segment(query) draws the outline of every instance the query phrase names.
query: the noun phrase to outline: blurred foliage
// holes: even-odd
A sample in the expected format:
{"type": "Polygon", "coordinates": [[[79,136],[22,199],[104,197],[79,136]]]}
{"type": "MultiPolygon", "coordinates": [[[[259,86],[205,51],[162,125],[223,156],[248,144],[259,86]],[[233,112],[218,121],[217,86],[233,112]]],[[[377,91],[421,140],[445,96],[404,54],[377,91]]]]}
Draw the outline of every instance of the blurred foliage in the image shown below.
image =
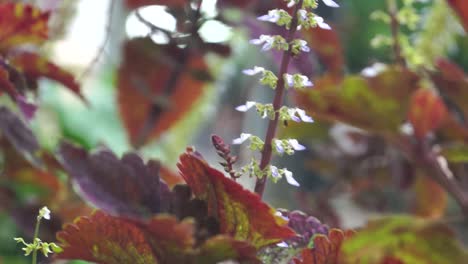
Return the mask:
{"type": "MultiPolygon", "coordinates": [[[[44,224],[40,236],[52,241],[59,230],[58,240],[66,247],[61,258],[79,258],[106,263],[116,263],[162,259],[162,263],[181,262],[208,263],[229,258],[255,263],[258,257],[277,263],[425,263],[464,263],[468,253],[461,242],[467,243],[468,185],[468,44],[468,4],[464,0],[400,1],[338,1],[341,8],[332,10],[320,7],[318,11],[332,27],[331,31],[315,28],[302,35],[313,51],[299,56],[291,64],[291,71],[304,73],[314,82],[314,88],[288,93],[287,105],[301,107],[316,120],[313,124],[285,122],[279,132],[280,137],[297,138],[308,150],[284,162],[302,185],[297,189],[282,183],[268,186],[268,205],[241,185],[213,167],[216,152],[209,144],[209,134],[214,133],[230,139],[243,132],[265,132],[265,122],[259,122],[256,113],[242,116],[233,109],[250,98],[264,102],[271,102],[272,94],[266,89],[255,89],[257,84],[241,76],[242,69],[268,65],[275,71],[282,60],[279,54],[264,54],[246,43],[261,34],[279,34],[279,29],[258,23],[255,18],[273,7],[284,6],[284,1],[259,1],[219,0],[214,15],[184,7],[187,1],[163,1],[141,0],[112,1],[126,11],[102,13],[112,22],[123,22],[128,18],[110,20],[114,14],[138,20],[148,33],[116,43],[105,43],[98,71],[79,80],[73,77],[83,70],[78,67],[66,69],[49,60],[51,49],[70,27],[72,17],[87,16],[76,12],[76,1],[38,0],[36,8],[17,1],[0,0],[0,89],[2,106],[0,114],[0,263],[28,263],[12,237],[31,237],[37,208],[44,204],[51,208],[53,221],[44,224]],[[231,27],[231,40],[213,42],[200,36],[199,31],[203,24],[214,21],[231,27]],[[155,3],[170,6],[164,11],[175,19],[175,29],[169,29],[137,11],[155,3]],[[279,205],[292,210],[279,216],[273,208],[279,205]],[[63,139],[80,146],[71,150],[63,146],[63,139]],[[371,42],[376,37],[386,44],[373,49],[371,42]],[[106,54],[106,45],[121,51],[117,54],[106,54]],[[207,158],[190,148],[184,153],[188,145],[195,145],[207,158]],[[88,249],[96,246],[103,251],[93,255],[88,249]],[[276,246],[282,239],[288,250],[276,246]],[[396,11],[388,7],[391,2],[398,4],[396,11]],[[153,216],[161,213],[171,213],[171,217],[153,216]],[[294,230],[299,236],[291,239],[294,230]],[[109,238],[118,242],[109,245],[109,238]]],[[[227,173],[250,161],[252,155],[235,146],[236,164],[230,164],[227,173]]],[[[105,29],[105,35],[123,34],[105,29]]],[[[216,36],[218,28],[213,28],[209,33],[216,36]]],[[[106,28],[126,28],[121,24],[106,28]]]]}

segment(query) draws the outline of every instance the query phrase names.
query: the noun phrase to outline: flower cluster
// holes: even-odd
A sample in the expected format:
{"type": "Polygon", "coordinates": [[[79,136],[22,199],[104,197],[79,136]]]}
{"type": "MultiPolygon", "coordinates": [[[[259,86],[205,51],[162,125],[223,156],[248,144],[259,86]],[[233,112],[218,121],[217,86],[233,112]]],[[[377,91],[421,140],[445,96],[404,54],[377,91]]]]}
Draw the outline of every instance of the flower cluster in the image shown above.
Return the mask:
{"type": "Polygon", "coordinates": [[[50,220],[50,210],[46,207],[44,207],[39,210],[39,215],[38,213],[37,219],[34,237],[32,243],[25,242],[23,238],[13,238],[18,243],[22,243],[25,247],[21,248],[25,253],[25,257],[33,253],[33,263],[35,264],[37,260],[36,255],[37,255],[37,251],[41,251],[46,258],[50,253],[56,252],[60,252],[61,248],[57,245],[53,243],[42,242],[38,235],[40,223],[42,219],[50,220]]]}
{"type": "MultiPolygon", "coordinates": [[[[317,27],[324,29],[331,29],[324,19],[313,12],[320,4],[315,0],[287,0],[287,8],[294,8],[293,12],[281,9],[272,9],[266,14],[258,17],[258,20],[273,23],[290,31],[287,38],[280,35],[268,35],[262,34],[255,39],[249,40],[251,44],[261,46],[261,51],[267,51],[273,49],[284,52],[284,56],[294,57],[304,52],[310,52],[310,48],[305,40],[296,37],[295,31],[317,27]]],[[[259,66],[244,70],[243,73],[250,76],[261,74],[259,83],[273,89],[280,100],[276,100],[273,104],[269,103],[265,104],[254,101],[248,101],[244,104],[236,107],[236,111],[245,112],[254,107],[261,118],[266,118],[270,120],[269,128],[276,127],[281,120],[286,125],[288,121],[312,123],[313,119],[301,108],[282,106],[281,103],[284,90],[293,89],[308,89],[314,85],[308,77],[299,73],[287,73],[287,64],[278,75],[269,70],[259,66]]],[[[250,143],[249,148],[253,151],[260,151],[262,155],[262,163],[258,162],[254,159],[247,165],[242,168],[242,172],[261,179],[266,176],[275,182],[284,177],[290,185],[299,186],[298,182],[292,177],[292,172],[286,169],[279,169],[275,166],[269,164],[272,152],[280,156],[284,154],[291,155],[298,151],[302,151],[306,148],[295,139],[276,139],[274,133],[267,133],[265,140],[248,133],[242,133],[239,138],[233,139],[233,144],[241,144],[248,140],[250,143]],[[265,151],[266,146],[269,150],[265,151]]],[[[338,7],[337,3],[331,0],[323,0],[324,4],[331,7],[338,7]]]]}

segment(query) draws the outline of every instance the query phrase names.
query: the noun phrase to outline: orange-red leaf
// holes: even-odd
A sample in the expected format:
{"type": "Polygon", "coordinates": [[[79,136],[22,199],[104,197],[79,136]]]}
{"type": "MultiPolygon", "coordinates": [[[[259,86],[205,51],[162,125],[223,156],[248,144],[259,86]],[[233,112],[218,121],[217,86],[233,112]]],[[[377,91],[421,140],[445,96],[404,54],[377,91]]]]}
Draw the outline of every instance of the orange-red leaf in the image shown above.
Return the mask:
{"type": "Polygon", "coordinates": [[[64,259],[78,259],[101,263],[159,263],[143,231],[137,227],[134,223],[128,220],[120,218],[112,217],[101,212],[97,212],[90,217],[81,217],[73,224],[69,224],[56,235],[64,250],[57,257],[64,259]]]}
{"type": "Polygon", "coordinates": [[[9,58],[11,65],[12,65],[25,74],[27,78],[34,80],[43,77],[56,81],[62,84],[68,88],[74,93],[80,97],[83,98],[80,90],[80,86],[75,80],[72,74],[52,63],[37,54],[29,52],[19,52],[12,54],[9,58]]]}
{"type": "Polygon", "coordinates": [[[468,2],[465,0],[447,0],[450,5],[456,12],[460,18],[463,26],[464,26],[465,30],[468,31],[468,2]]]}
{"type": "Polygon", "coordinates": [[[423,138],[430,132],[440,127],[447,117],[448,112],[446,107],[441,98],[432,91],[428,89],[419,89],[414,92],[411,99],[409,111],[408,118],[412,125],[413,126],[415,135],[419,138],[423,138]]]}
{"type": "Polygon", "coordinates": [[[118,79],[118,99],[121,116],[132,144],[137,146],[157,137],[172,126],[188,112],[202,93],[204,81],[197,77],[197,73],[206,72],[206,65],[202,57],[196,54],[190,54],[188,58],[185,51],[177,47],[156,45],[149,39],[133,39],[125,44],[124,51],[124,60],[119,70],[118,79]]]}
{"type": "Polygon", "coordinates": [[[225,177],[223,173],[209,166],[200,154],[188,148],[186,153],[181,156],[178,166],[184,179],[191,188],[197,198],[207,201],[208,205],[208,213],[218,219],[220,223],[221,233],[230,235],[239,240],[247,240],[255,246],[260,247],[275,243],[294,236],[295,233],[285,225],[286,223],[283,219],[275,215],[275,210],[262,202],[259,196],[243,188],[241,185],[230,179],[225,177]]]}
{"type": "Polygon", "coordinates": [[[328,236],[324,235],[319,235],[315,236],[312,249],[304,249],[302,252],[302,261],[296,260],[296,264],[337,264],[341,263],[339,260],[339,255],[342,243],[347,239],[354,235],[354,231],[349,231],[351,230],[344,231],[337,229],[333,229],[329,232],[328,236]]]}
{"type": "Polygon", "coordinates": [[[48,22],[50,14],[49,12],[44,12],[30,5],[19,3],[13,3],[10,2],[1,4],[0,5],[0,54],[16,46],[24,44],[42,44],[48,37],[48,22]]]}
{"type": "Polygon", "coordinates": [[[226,236],[217,236],[211,238],[198,247],[195,243],[194,232],[195,227],[192,221],[179,222],[176,218],[168,215],[161,215],[153,217],[149,222],[142,222],[111,216],[99,211],[89,217],[81,217],[73,224],[66,225],[62,231],[56,235],[64,250],[57,256],[62,259],[78,259],[107,264],[138,264],[155,263],[164,264],[183,263],[192,264],[215,263],[226,260],[236,260],[242,263],[259,263],[255,256],[256,250],[245,242],[235,240],[226,236]]]}

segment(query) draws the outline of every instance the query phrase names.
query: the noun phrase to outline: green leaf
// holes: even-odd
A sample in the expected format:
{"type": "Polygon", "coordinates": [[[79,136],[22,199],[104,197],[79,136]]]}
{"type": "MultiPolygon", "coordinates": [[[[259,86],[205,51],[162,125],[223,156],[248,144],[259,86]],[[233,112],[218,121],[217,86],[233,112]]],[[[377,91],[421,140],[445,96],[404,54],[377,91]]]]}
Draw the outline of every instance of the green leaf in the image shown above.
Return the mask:
{"type": "Polygon", "coordinates": [[[393,216],[372,221],[355,235],[344,243],[341,251],[343,263],[353,263],[368,264],[384,263],[390,259],[399,263],[424,264],[442,264],[465,263],[468,256],[467,252],[456,239],[450,228],[440,222],[426,220],[409,216],[393,216]]]}

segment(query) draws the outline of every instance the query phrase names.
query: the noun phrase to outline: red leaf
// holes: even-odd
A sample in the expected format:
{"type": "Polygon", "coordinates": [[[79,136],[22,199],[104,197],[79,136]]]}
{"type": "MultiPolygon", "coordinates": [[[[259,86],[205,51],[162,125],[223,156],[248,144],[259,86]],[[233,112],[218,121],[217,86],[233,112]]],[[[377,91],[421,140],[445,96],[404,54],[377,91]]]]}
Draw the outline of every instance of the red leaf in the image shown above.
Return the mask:
{"type": "Polygon", "coordinates": [[[343,241],[349,238],[354,235],[354,231],[344,231],[337,229],[333,229],[329,232],[328,236],[324,235],[319,235],[315,236],[313,245],[313,249],[304,249],[302,252],[302,261],[295,259],[296,264],[339,264],[339,255],[340,251],[343,241]]]}
{"type": "Polygon", "coordinates": [[[42,44],[48,37],[48,22],[50,14],[49,12],[44,12],[32,6],[19,3],[9,3],[0,4],[0,53],[3,53],[8,50],[22,44],[42,44]]]}
{"type": "Polygon", "coordinates": [[[264,246],[292,237],[295,233],[285,225],[286,223],[283,219],[275,215],[275,210],[262,202],[259,196],[243,188],[241,185],[230,179],[225,177],[223,173],[209,166],[200,154],[188,148],[186,153],[181,156],[178,166],[184,179],[191,188],[197,198],[207,201],[209,214],[218,218],[221,228],[221,233],[229,235],[237,239],[248,241],[258,248],[264,246]]]}
{"type": "Polygon", "coordinates": [[[460,18],[461,22],[467,32],[468,30],[468,2],[465,0],[447,0],[450,5],[456,12],[460,18]]]}
{"type": "Polygon", "coordinates": [[[204,81],[197,77],[197,73],[206,72],[206,66],[201,55],[191,54],[188,60],[185,51],[176,47],[155,45],[150,39],[133,39],[125,44],[124,51],[124,60],[119,70],[118,79],[118,99],[121,116],[132,144],[138,146],[152,139],[156,138],[163,132],[172,126],[188,112],[202,93],[204,81]],[[173,72],[179,72],[183,68],[177,79],[173,72]],[[168,86],[174,87],[168,90],[168,86]]]}
{"type": "Polygon", "coordinates": [[[157,259],[143,231],[136,226],[133,222],[120,218],[111,217],[101,212],[97,212],[90,217],[81,217],[73,224],[66,225],[63,230],[57,234],[57,238],[61,243],[64,250],[57,257],[64,259],[78,259],[95,262],[102,263],[158,263],[157,259]]]}
{"type": "Polygon", "coordinates": [[[447,117],[448,112],[446,107],[441,98],[432,91],[428,89],[419,89],[414,92],[411,99],[409,111],[408,118],[413,126],[414,130],[416,136],[421,139],[425,137],[428,133],[440,127],[447,117]]]}
{"type": "Polygon", "coordinates": [[[36,80],[37,79],[43,77],[56,81],[64,85],[81,98],[84,99],[83,95],[82,95],[80,90],[80,86],[75,80],[72,74],[62,69],[56,65],[50,62],[46,59],[42,57],[37,54],[29,52],[19,52],[12,54],[9,58],[11,64],[20,71],[24,73],[28,79],[36,80]]]}
{"type": "Polygon", "coordinates": [[[64,250],[57,256],[62,259],[78,259],[107,264],[158,263],[162,264],[185,263],[190,264],[217,263],[224,260],[250,261],[247,263],[258,263],[254,248],[244,242],[234,240],[225,236],[217,236],[208,240],[199,247],[195,245],[193,221],[186,221],[180,222],[173,217],[166,215],[156,216],[148,222],[141,222],[110,216],[99,211],[89,217],[82,217],[73,224],[66,225],[62,231],[56,235],[64,250]]]}

